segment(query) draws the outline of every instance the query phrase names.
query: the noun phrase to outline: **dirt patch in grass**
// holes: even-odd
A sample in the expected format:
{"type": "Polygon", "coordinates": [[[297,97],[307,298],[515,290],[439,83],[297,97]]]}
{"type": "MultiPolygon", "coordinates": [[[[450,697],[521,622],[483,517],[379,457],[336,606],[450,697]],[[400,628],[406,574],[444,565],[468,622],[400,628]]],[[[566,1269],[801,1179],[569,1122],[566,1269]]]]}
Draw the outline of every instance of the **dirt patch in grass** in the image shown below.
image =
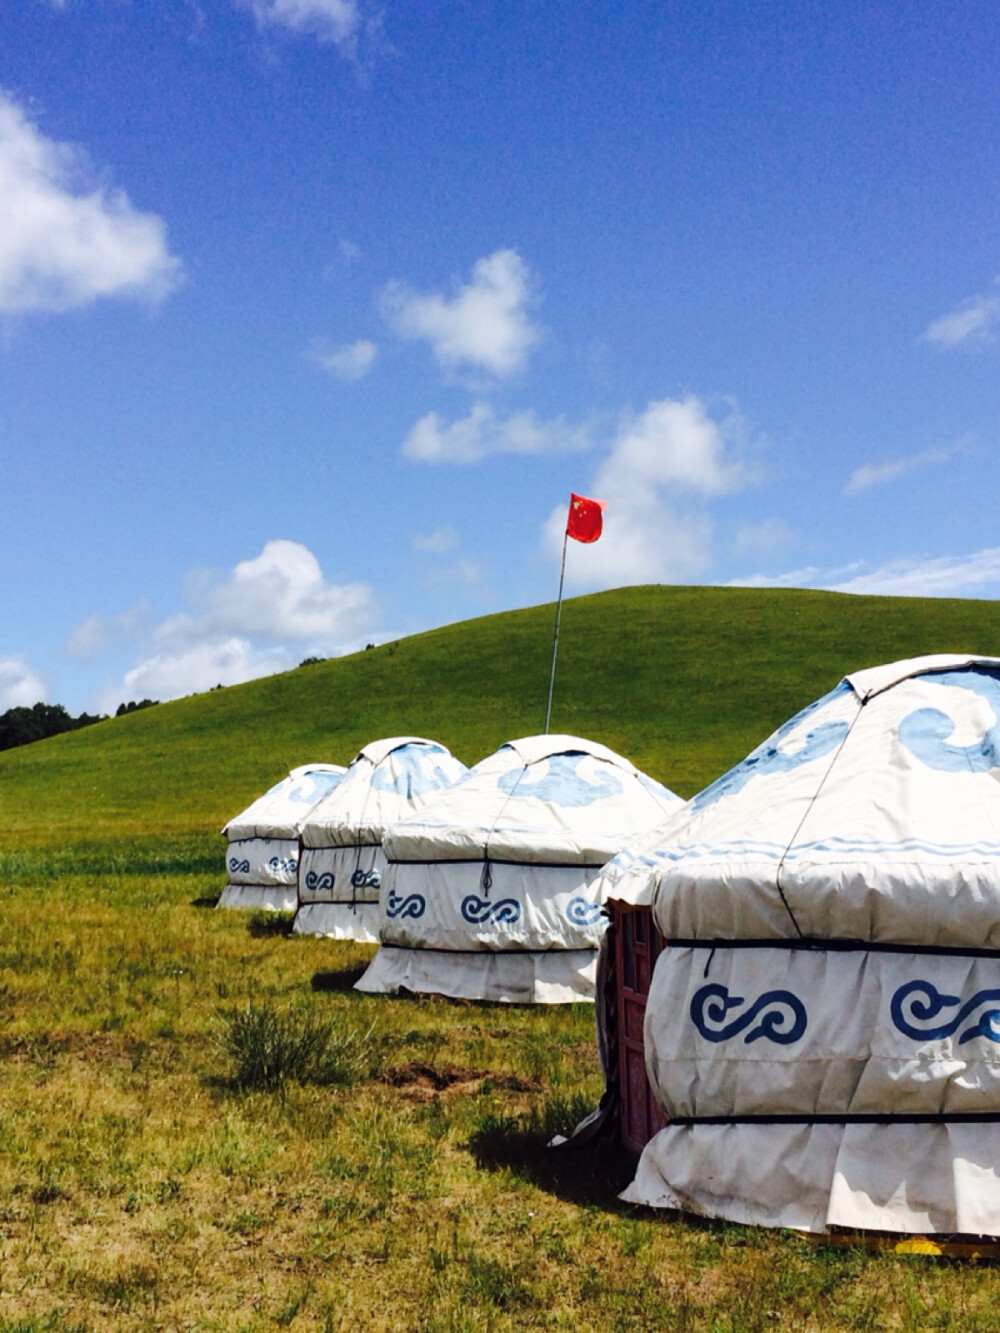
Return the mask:
{"type": "Polygon", "coordinates": [[[380,1077],[380,1081],[400,1090],[409,1101],[427,1101],[436,1096],[461,1095],[474,1096],[480,1092],[486,1083],[497,1089],[518,1092],[538,1091],[538,1080],[524,1078],[504,1071],[465,1068],[451,1064],[432,1065],[422,1062],[408,1062],[388,1067],[380,1077]]]}
{"type": "MultiPolygon", "coordinates": [[[[170,1038],[145,1040],[130,1034],[76,1031],[66,1029],[0,1037],[0,1058],[13,1064],[32,1065],[48,1068],[62,1061],[71,1061],[120,1067],[135,1070],[147,1063],[169,1063],[177,1043],[170,1038]]],[[[192,1049],[203,1050],[208,1044],[203,1034],[185,1034],[189,1055],[192,1049]]]]}

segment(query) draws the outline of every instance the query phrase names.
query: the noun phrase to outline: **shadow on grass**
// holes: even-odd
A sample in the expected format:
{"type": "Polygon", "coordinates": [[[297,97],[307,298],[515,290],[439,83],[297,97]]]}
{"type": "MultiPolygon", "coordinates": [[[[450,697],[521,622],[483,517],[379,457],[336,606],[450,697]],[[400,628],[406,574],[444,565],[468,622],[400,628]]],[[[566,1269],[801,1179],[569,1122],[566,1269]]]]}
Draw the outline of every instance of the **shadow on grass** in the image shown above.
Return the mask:
{"type": "Polygon", "coordinates": [[[363,963],[358,965],[337,970],[314,973],[311,979],[311,989],[315,992],[342,992],[351,991],[356,983],[364,974],[367,969],[368,963],[363,963]]]}
{"type": "Polygon", "coordinates": [[[198,908],[213,908],[217,907],[222,895],[203,896],[190,901],[190,906],[198,908]]]}
{"type": "Polygon", "coordinates": [[[519,1116],[487,1113],[469,1136],[468,1147],[481,1170],[504,1170],[562,1199],[583,1206],[590,1205],[617,1212],[629,1208],[618,1200],[618,1194],[627,1186],[635,1173],[635,1159],[624,1151],[609,1132],[580,1147],[547,1147],[554,1134],[567,1134],[593,1108],[580,1098],[556,1098],[519,1116]]]}
{"type": "Polygon", "coordinates": [[[255,939],[270,938],[289,938],[292,934],[295,913],[291,911],[258,910],[251,912],[247,922],[247,930],[250,936],[255,939]]]}

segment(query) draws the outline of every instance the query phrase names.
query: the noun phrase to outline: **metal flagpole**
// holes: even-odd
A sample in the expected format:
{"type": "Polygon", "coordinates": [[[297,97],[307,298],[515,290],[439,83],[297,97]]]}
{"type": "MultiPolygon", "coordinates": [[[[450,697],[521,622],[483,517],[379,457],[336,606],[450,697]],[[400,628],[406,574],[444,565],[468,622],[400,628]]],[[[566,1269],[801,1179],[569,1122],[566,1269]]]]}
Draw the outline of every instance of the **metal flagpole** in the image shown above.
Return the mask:
{"type": "Polygon", "coordinates": [[[568,536],[568,526],[564,536],[555,627],[549,690],[544,734],[549,734],[549,729],[552,703],[559,632],[568,536]]]}

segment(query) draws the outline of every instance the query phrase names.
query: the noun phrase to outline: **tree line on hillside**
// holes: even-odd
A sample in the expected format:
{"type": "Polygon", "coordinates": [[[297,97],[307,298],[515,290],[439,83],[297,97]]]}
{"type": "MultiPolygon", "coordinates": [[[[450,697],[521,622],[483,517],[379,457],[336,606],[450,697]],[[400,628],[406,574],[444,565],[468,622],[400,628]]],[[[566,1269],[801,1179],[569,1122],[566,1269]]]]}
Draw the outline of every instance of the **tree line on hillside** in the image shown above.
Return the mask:
{"type": "MultiPolygon", "coordinates": [[[[87,726],[106,719],[107,714],[91,715],[84,712],[74,718],[62,705],[39,702],[31,706],[15,706],[0,715],[0,751],[13,748],[87,726]]],[[[154,705],[158,701],[145,699],[139,702],[133,701],[119,705],[115,717],[154,705]]]]}

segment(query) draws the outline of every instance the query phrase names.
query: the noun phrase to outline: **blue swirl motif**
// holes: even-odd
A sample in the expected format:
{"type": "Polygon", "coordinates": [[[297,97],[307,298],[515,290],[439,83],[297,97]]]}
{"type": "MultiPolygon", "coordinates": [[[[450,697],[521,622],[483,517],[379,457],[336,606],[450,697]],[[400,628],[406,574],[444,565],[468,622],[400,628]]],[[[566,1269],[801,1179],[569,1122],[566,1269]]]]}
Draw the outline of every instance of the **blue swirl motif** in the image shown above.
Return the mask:
{"type": "Polygon", "coordinates": [[[394,891],[390,890],[386,907],[386,915],[391,919],[399,917],[415,919],[421,917],[425,911],[426,901],[422,894],[412,893],[404,898],[396,895],[394,891]]]}
{"type": "Polygon", "coordinates": [[[696,811],[715,803],[720,798],[738,794],[755,776],[791,771],[831,753],[843,742],[849,732],[849,723],[843,719],[830,720],[810,730],[802,748],[790,754],[778,748],[807,718],[852,689],[844,680],[837,687],[790,719],[746,758],[698,794],[691,802],[691,809],[696,811]]]}
{"type": "Polygon", "coordinates": [[[995,1043],[1000,1043],[1000,989],[981,990],[963,1005],[960,997],[938,992],[932,983],[925,980],[915,980],[900,987],[893,996],[890,1007],[890,1014],[895,1027],[905,1035],[920,1041],[939,1039],[953,1035],[974,1011],[987,1005],[974,1025],[962,1032],[958,1039],[959,1046],[978,1037],[984,1037],[995,1043]],[[911,1019],[924,1024],[932,1022],[945,1010],[960,1005],[959,1011],[944,1022],[932,1027],[916,1027],[911,1019]]]}
{"type": "Polygon", "coordinates": [[[362,888],[370,888],[379,889],[381,882],[381,877],[378,869],[364,870],[359,868],[354,871],[351,877],[351,884],[355,889],[362,888]]]}
{"type": "Polygon", "coordinates": [[[275,856],[268,861],[268,869],[275,874],[280,873],[292,874],[296,872],[297,868],[297,860],[294,858],[283,859],[279,857],[275,856]]]}
{"type": "Polygon", "coordinates": [[[497,788],[508,795],[531,796],[562,807],[575,808],[588,806],[600,800],[621,795],[623,790],[622,782],[611,772],[599,772],[596,782],[583,778],[578,771],[583,760],[589,757],[582,752],[549,755],[545,773],[531,781],[523,767],[519,767],[497,777],[497,788]]]}
{"type": "Polygon", "coordinates": [[[762,1013],[761,1021],[743,1039],[748,1044],[762,1037],[782,1045],[792,1044],[801,1038],[807,1027],[807,1013],[800,999],[788,990],[768,991],[759,997],[745,1013],[727,1023],[727,1013],[745,1003],[744,997],[730,995],[727,986],[711,983],[700,988],[691,1000],[690,1015],[700,1034],[712,1042],[726,1041],[744,1031],[762,1013]]]}
{"type": "Polygon", "coordinates": [[[502,899],[492,902],[486,899],[481,899],[474,895],[468,895],[463,900],[461,906],[461,914],[468,923],[476,925],[490,923],[511,924],[519,920],[521,915],[520,903],[510,898],[502,899]]]}
{"type": "Polygon", "coordinates": [[[595,924],[600,918],[603,910],[601,905],[592,903],[579,896],[574,896],[569,902],[565,910],[566,917],[572,924],[585,927],[595,924]]]}
{"type": "Polygon", "coordinates": [[[323,891],[334,889],[335,878],[333,872],[328,872],[318,873],[314,871],[308,871],[305,878],[306,888],[311,891],[323,891]]]}
{"type": "Polygon", "coordinates": [[[250,873],[250,863],[248,859],[241,860],[234,857],[229,859],[228,865],[229,869],[232,873],[250,873]]]}
{"type": "MultiPolygon", "coordinates": [[[[374,790],[393,793],[409,800],[436,792],[452,785],[456,775],[450,776],[439,766],[430,764],[430,757],[436,755],[447,756],[448,752],[442,746],[418,745],[408,744],[393,750],[387,760],[375,768],[370,784],[374,790]]],[[[465,770],[453,760],[460,772],[465,770]]]]}
{"type": "Polygon", "coordinates": [[[303,775],[288,794],[288,800],[294,802],[312,806],[327,795],[343,781],[347,773],[330,773],[322,771],[303,775]]]}
{"type": "Polygon", "coordinates": [[[979,695],[987,701],[993,711],[994,723],[975,744],[964,746],[948,743],[947,739],[955,729],[955,720],[942,710],[929,707],[915,710],[902,719],[897,729],[900,742],[917,758],[933,770],[949,772],[987,772],[1000,766],[1000,681],[980,671],[934,672],[918,678],[923,682],[958,687],[979,695]]]}

